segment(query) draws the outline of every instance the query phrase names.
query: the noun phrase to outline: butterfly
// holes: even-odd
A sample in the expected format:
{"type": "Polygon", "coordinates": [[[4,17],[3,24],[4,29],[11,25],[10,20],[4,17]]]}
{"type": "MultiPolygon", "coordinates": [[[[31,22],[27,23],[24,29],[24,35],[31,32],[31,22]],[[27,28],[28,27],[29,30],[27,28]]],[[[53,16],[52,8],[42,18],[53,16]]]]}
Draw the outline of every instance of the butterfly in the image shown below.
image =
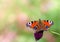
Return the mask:
{"type": "Polygon", "coordinates": [[[41,37],[42,39],[43,33],[43,32],[48,30],[53,24],[53,21],[47,20],[43,20],[39,19],[38,21],[31,21],[26,23],[26,26],[29,27],[35,31],[34,34],[35,40],[38,41],[41,37]]]}

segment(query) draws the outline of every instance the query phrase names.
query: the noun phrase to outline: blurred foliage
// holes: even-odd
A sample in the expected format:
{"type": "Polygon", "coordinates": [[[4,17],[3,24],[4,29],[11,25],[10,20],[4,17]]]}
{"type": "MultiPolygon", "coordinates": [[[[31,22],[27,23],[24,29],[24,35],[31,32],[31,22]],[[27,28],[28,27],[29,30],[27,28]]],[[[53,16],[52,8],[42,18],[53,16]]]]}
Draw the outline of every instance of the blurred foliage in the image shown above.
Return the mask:
{"type": "MultiPolygon", "coordinates": [[[[30,19],[31,20],[38,20],[39,18],[42,19],[53,20],[54,24],[50,29],[49,31],[52,31],[60,34],[60,24],[59,26],[60,22],[60,0],[54,0],[52,1],[57,3],[57,5],[58,6],[54,7],[46,12],[45,13],[41,12],[40,7],[41,3],[45,0],[28,0],[28,1],[27,5],[23,4],[22,4],[21,0],[12,0],[14,1],[13,5],[8,8],[5,12],[5,17],[4,18],[0,20],[0,30],[4,29],[6,25],[6,23],[9,28],[9,30],[11,30],[17,32],[18,35],[15,41],[14,39],[14,42],[35,42],[33,35],[33,33],[29,32],[30,33],[23,31],[25,30],[20,30],[17,28],[21,28],[23,27],[18,27],[17,24],[18,24],[17,20],[11,24],[9,22],[9,17],[10,15],[14,15],[17,16],[16,11],[16,7],[18,7],[19,11],[21,11],[26,12],[28,16],[30,19]],[[31,10],[31,8],[32,8],[32,9],[31,10]]],[[[49,32],[53,34],[56,39],[56,42],[60,42],[60,35],[55,34],[51,32],[49,32]]],[[[46,42],[48,41],[44,38],[43,38],[38,41],[42,42],[46,42]]],[[[0,0],[0,2],[1,4],[1,0],[0,0]]]]}

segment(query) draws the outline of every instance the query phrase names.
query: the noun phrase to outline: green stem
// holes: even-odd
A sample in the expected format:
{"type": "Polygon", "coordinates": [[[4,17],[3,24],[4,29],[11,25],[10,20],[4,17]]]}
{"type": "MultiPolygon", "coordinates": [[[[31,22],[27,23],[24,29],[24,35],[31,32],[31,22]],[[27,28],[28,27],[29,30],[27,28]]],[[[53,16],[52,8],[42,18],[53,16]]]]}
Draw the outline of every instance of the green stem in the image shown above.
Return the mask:
{"type": "Polygon", "coordinates": [[[60,33],[55,32],[53,31],[49,31],[52,33],[60,36],[60,33]]]}

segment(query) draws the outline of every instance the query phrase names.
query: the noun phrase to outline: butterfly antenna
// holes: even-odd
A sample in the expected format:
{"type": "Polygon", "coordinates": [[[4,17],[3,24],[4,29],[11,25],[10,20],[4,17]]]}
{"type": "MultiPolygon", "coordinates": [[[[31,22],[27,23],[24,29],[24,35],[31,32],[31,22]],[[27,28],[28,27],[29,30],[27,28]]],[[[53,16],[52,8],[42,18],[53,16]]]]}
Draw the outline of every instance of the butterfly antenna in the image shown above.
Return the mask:
{"type": "Polygon", "coordinates": [[[42,26],[43,26],[43,24],[40,18],[39,21],[39,25],[42,26]]]}
{"type": "Polygon", "coordinates": [[[39,24],[41,27],[42,23],[41,19],[39,19],[39,20],[39,24]]]}
{"type": "Polygon", "coordinates": [[[39,19],[39,23],[42,24],[41,21],[41,19],[39,19]]]}
{"type": "Polygon", "coordinates": [[[39,26],[40,24],[41,28],[45,28],[44,24],[42,22],[40,18],[39,20],[39,26]]]}

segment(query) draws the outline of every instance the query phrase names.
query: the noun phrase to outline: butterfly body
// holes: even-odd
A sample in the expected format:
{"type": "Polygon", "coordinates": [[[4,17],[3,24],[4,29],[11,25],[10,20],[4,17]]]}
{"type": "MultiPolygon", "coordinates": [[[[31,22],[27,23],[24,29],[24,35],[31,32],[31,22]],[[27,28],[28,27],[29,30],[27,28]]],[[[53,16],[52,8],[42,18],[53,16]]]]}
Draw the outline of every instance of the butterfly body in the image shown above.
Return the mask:
{"type": "Polygon", "coordinates": [[[26,26],[31,28],[31,29],[35,30],[34,36],[36,40],[38,40],[43,36],[43,32],[48,30],[50,27],[51,26],[53,25],[53,21],[47,20],[40,20],[39,18],[39,21],[32,21],[27,23],[26,26]]]}

